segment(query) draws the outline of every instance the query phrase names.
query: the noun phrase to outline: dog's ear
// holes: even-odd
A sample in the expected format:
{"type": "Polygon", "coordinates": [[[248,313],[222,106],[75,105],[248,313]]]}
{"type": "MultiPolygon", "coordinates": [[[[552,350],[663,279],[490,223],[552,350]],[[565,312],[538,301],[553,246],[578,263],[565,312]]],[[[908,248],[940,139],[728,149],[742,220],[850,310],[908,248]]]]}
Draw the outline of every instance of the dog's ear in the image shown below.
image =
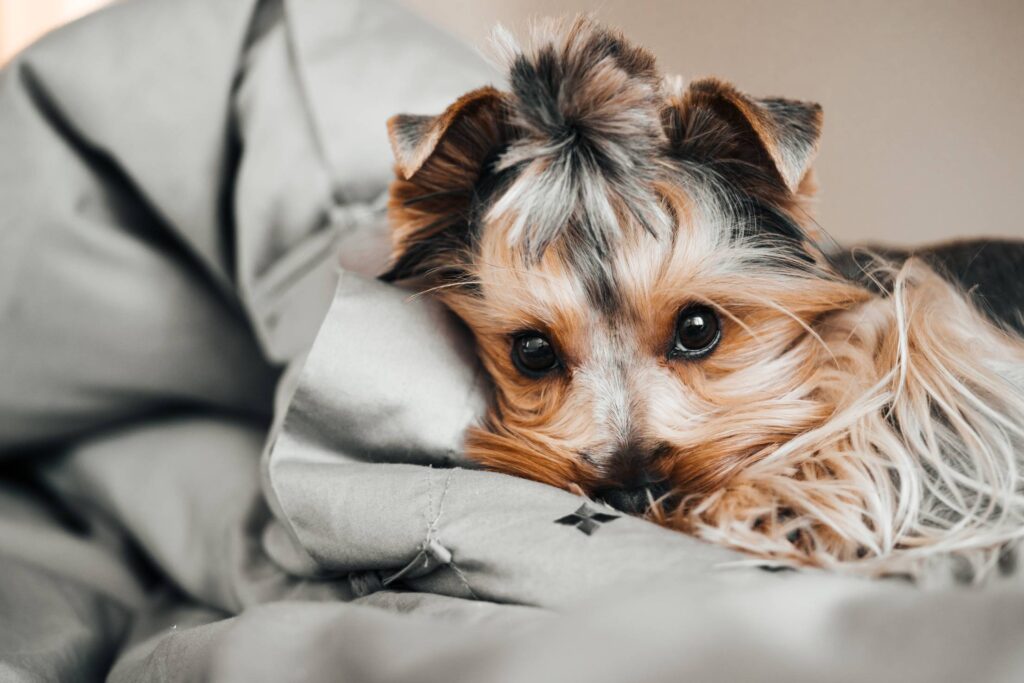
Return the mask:
{"type": "Polygon", "coordinates": [[[811,164],[817,152],[822,124],[822,108],[817,104],[777,98],[755,99],[743,94],[727,83],[710,78],[694,81],[687,89],[668,92],[668,105],[663,112],[663,124],[672,149],[676,155],[726,167],[730,166],[748,182],[773,181],[793,195],[813,193],[813,185],[809,176],[811,164]]]}
{"type": "Polygon", "coordinates": [[[471,237],[473,204],[476,187],[490,160],[505,138],[504,98],[501,92],[491,87],[484,87],[466,94],[437,116],[397,115],[388,120],[388,130],[396,164],[396,178],[390,189],[389,216],[392,226],[393,255],[391,267],[381,278],[390,281],[425,275],[458,276],[462,270],[463,255],[471,237]]]}

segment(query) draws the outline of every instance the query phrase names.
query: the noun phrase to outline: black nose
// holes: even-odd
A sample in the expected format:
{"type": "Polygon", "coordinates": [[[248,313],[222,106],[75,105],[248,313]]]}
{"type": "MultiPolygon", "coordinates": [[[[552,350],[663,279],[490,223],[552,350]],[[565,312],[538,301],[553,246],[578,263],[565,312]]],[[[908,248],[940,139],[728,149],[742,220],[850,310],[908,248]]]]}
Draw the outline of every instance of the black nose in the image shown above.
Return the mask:
{"type": "Polygon", "coordinates": [[[661,481],[628,488],[611,488],[595,491],[595,496],[618,510],[629,513],[638,513],[646,511],[652,501],[660,498],[670,491],[670,487],[667,481],[661,481]]]}

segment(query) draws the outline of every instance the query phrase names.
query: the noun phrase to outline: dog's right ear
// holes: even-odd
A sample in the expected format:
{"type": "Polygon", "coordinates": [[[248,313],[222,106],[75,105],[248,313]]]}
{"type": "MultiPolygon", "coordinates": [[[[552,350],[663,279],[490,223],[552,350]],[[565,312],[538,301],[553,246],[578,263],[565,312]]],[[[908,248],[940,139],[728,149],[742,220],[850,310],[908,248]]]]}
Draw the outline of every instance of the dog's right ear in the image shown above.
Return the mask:
{"type": "Polygon", "coordinates": [[[674,154],[716,165],[727,174],[733,170],[750,182],[759,182],[798,196],[812,188],[806,182],[818,148],[822,123],[822,110],[819,104],[778,98],[756,99],[741,93],[728,83],[712,78],[695,81],[683,92],[681,82],[671,82],[667,106],[663,112],[663,124],[674,154]]]}
{"type": "Polygon", "coordinates": [[[396,179],[390,188],[389,215],[392,226],[393,255],[390,269],[380,277],[387,281],[423,276],[449,280],[463,274],[472,228],[472,209],[475,188],[488,162],[503,143],[506,135],[503,93],[493,88],[485,87],[466,94],[437,116],[397,115],[388,120],[388,130],[396,164],[396,179]]]}

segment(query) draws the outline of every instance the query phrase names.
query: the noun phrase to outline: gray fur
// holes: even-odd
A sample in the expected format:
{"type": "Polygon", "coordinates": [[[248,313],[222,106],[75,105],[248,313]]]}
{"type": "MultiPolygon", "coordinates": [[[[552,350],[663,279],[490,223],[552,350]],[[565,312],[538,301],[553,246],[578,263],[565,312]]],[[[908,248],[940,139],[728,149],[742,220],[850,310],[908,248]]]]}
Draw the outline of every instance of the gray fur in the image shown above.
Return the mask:
{"type": "Polygon", "coordinates": [[[494,206],[493,214],[512,216],[511,245],[525,250],[531,259],[537,260],[551,244],[566,236],[570,222],[577,227],[571,234],[583,244],[607,251],[619,236],[623,218],[631,218],[655,235],[668,233],[668,219],[651,187],[659,172],[657,161],[665,142],[660,123],[661,98],[653,58],[629,44],[620,36],[581,18],[568,30],[540,37],[531,51],[517,51],[510,67],[511,98],[510,121],[519,135],[499,161],[499,169],[517,168],[520,173],[507,194],[494,206]]]}

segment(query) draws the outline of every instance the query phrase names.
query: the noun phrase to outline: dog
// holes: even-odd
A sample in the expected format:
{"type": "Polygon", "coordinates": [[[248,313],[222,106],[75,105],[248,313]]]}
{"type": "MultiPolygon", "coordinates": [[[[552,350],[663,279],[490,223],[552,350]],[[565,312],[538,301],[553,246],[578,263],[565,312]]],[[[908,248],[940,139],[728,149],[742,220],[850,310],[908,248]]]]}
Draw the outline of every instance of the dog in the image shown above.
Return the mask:
{"type": "Polygon", "coordinates": [[[466,454],[484,467],[565,488],[712,542],[724,544],[784,566],[816,566],[869,574],[919,574],[937,557],[956,557],[976,580],[992,573],[1024,528],[1024,322],[1024,249],[1017,243],[960,243],[916,253],[839,249],[815,223],[809,210],[816,187],[812,170],[823,124],[820,105],[780,98],[754,98],[717,79],[684,81],[660,75],[653,55],[587,17],[537,26],[525,47],[500,27],[494,38],[508,77],[508,91],[486,86],[465,94],[438,116],[398,115],[387,122],[397,168],[388,203],[394,250],[384,281],[408,281],[439,299],[469,327],[494,392],[486,418],[466,435],[466,454]]]}

